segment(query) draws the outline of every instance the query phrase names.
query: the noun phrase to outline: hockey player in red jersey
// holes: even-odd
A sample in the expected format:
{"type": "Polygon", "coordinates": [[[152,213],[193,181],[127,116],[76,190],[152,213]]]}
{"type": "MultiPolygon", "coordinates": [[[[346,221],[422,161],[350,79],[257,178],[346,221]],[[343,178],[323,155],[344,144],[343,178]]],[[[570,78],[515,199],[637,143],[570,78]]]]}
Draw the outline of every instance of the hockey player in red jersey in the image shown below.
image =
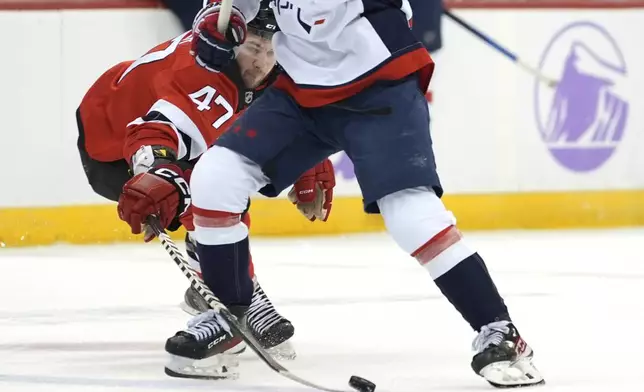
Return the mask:
{"type": "MultiPolygon", "coordinates": [[[[411,9],[407,0],[276,0],[273,5],[280,31],[272,38],[277,60],[284,70],[277,81],[231,126],[239,132],[225,133],[201,158],[192,175],[192,200],[195,207],[195,233],[204,279],[217,297],[229,308],[243,309],[251,304],[252,287],[249,279],[239,273],[249,263],[249,253],[237,251],[248,247],[248,228],[240,219],[250,195],[259,190],[267,196],[275,196],[295,181],[302,172],[337,151],[344,150],[353,162],[364,200],[365,212],[382,214],[388,232],[402,250],[417,260],[425,269],[446,298],[477,333],[471,366],[475,373],[497,387],[514,387],[541,384],[545,379],[532,363],[533,351],[520,335],[482,257],[464,239],[451,212],[447,210],[441,200],[443,189],[437,173],[429,126],[429,115],[425,94],[435,65],[427,51],[409,29],[411,9]]],[[[199,63],[214,71],[223,70],[244,40],[247,23],[256,17],[259,0],[233,0],[233,10],[225,34],[218,33],[217,27],[221,6],[215,3],[200,12],[194,24],[196,55],[199,63]]],[[[213,316],[211,323],[219,326],[197,338],[176,338],[169,341],[172,352],[189,362],[191,358],[188,352],[228,338],[226,322],[213,316]]],[[[208,352],[209,359],[215,361],[217,352],[208,352]]]]}
{"type": "MultiPolygon", "coordinates": [[[[153,188],[161,192],[154,195],[154,203],[149,205],[161,217],[164,227],[175,230],[183,224],[187,228],[186,246],[192,267],[200,271],[195,243],[190,233],[194,230],[187,185],[193,165],[212,143],[226,131],[235,119],[274,79],[277,71],[270,39],[276,28],[272,11],[266,7],[256,22],[249,24],[247,40],[238,50],[236,59],[218,73],[210,72],[195,64],[195,59],[190,53],[192,35],[187,32],[154,48],[136,60],[119,63],[103,74],[86,93],[77,112],[79,132],[78,146],[82,162],[90,184],[95,192],[113,201],[119,201],[119,215],[131,223],[133,234],[144,232],[142,205],[138,198],[153,188]],[[159,176],[169,176],[183,186],[171,185],[159,176]],[[170,217],[165,211],[179,208],[179,212],[170,217]]],[[[277,312],[255,278],[252,261],[247,269],[253,282],[253,305],[246,314],[249,327],[263,346],[279,356],[293,357],[294,353],[287,340],[295,333],[292,324],[277,312]]],[[[330,209],[332,193],[326,190],[324,203],[319,203],[322,197],[316,189],[317,178],[323,179],[333,187],[333,169],[328,160],[305,174],[290,194],[290,198],[307,218],[326,220],[330,209]]],[[[210,308],[194,289],[188,288],[182,306],[190,314],[202,313],[210,308]]],[[[245,224],[250,225],[250,215],[245,212],[243,218],[245,224]]],[[[146,240],[153,238],[146,234],[146,240]]]]}

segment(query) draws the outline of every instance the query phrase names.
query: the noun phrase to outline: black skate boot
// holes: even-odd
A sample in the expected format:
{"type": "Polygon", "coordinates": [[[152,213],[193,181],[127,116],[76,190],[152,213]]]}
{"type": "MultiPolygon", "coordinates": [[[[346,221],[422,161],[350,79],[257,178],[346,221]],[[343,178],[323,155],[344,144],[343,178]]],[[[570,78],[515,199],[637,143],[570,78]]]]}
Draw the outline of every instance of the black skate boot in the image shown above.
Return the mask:
{"type": "MultiPolygon", "coordinates": [[[[294,335],[294,328],[290,321],[279,314],[257,281],[255,279],[255,289],[253,295],[251,304],[247,312],[247,325],[253,335],[267,352],[277,359],[284,359],[288,360],[296,358],[296,354],[294,349],[288,340],[294,335]]],[[[185,293],[182,309],[193,316],[211,309],[207,303],[195,289],[191,286],[185,293]]]]}
{"type": "Polygon", "coordinates": [[[497,321],[483,327],[473,343],[473,349],[478,352],[473,358],[471,365],[474,372],[484,378],[495,387],[500,388],[523,387],[544,384],[545,380],[541,374],[532,363],[533,351],[521,337],[513,324],[508,321],[497,321]]]}
{"type": "MultiPolygon", "coordinates": [[[[177,333],[166,341],[165,349],[170,355],[170,360],[165,369],[166,374],[173,377],[207,379],[237,378],[238,362],[236,356],[245,349],[245,344],[239,335],[234,334],[227,322],[212,309],[197,316],[190,321],[187,329],[177,333]]],[[[246,309],[230,308],[234,314],[243,314],[246,309]]]]}
{"type": "Polygon", "coordinates": [[[259,284],[255,281],[255,289],[253,295],[251,304],[246,314],[247,318],[247,323],[253,335],[264,348],[274,357],[280,359],[294,359],[296,354],[292,346],[288,340],[294,335],[294,328],[290,321],[279,314],[259,284]]]}

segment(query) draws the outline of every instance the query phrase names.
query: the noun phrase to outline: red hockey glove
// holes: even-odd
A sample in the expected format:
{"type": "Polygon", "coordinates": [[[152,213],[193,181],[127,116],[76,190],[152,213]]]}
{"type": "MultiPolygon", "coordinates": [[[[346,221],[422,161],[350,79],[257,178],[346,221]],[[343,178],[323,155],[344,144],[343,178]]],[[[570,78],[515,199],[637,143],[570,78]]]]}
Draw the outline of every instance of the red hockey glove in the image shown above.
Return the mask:
{"type": "Polygon", "coordinates": [[[219,72],[229,64],[235,57],[235,47],[239,46],[244,43],[247,35],[247,28],[245,19],[242,13],[233,6],[228,26],[225,35],[219,32],[217,26],[218,20],[220,16],[220,5],[215,3],[211,3],[196,16],[193,24],[193,28],[191,54],[195,57],[197,64],[210,71],[219,72]]]}
{"type": "Polygon", "coordinates": [[[325,160],[303,174],[294,185],[288,194],[288,198],[306,218],[312,221],[319,219],[323,221],[327,220],[331,210],[333,197],[333,189],[335,185],[335,178],[333,165],[329,159],[325,160]]]}
{"type": "Polygon", "coordinates": [[[119,217],[130,225],[133,234],[139,234],[143,231],[147,231],[143,240],[148,241],[155,237],[145,228],[145,221],[149,216],[154,215],[158,218],[163,227],[167,228],[176,217],[183,216],[187,211],[191,203],[191,197],[188,183],[190,171],[186,173],[178,166],[174,164],[164,164],[152,168],[147,172],[136,175],[124,185],[118,204],[118,211],[119,217]]]}
{"type": "Polygon", "coordinates": [[[192,205],[189,205],[185,213],[181,214],[179,218],[180,222],[187,231],[194,231],[195,229],[193,219],[192,205]]]}

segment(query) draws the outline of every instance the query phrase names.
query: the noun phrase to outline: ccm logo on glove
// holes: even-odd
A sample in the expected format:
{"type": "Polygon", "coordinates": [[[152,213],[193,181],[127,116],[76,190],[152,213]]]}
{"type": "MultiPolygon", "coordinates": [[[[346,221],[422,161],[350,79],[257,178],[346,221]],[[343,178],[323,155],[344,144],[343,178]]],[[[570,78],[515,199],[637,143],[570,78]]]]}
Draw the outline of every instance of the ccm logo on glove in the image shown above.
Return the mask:
{"type": "MultiPolygon", "coordinates": [[[[191,170],[184,171],[175,164],[165,164],[151,169],[147,172],[136,175],[124,185],[118,204],[118,216],[129,225],[133,234],[139,234],[144,231],[147,218],[153,215],[157,217],[163,227],[167,228],[176,217],[186,214],[191,204],[191,195],[188,183],[191,170]]],[[[146,235],[145,241],[150,241],[153,237],[146,235]]]]}
{"type": "Polygon", "coordinates": [[[335,183],[334,169],[330,159],[325,160],[303,174],[294,185],[288,194],[288,198],[306,218],[313,222],[317,219],[324,221],[327,220],[331,210],[333,197],[333,190],[335,183]]]}

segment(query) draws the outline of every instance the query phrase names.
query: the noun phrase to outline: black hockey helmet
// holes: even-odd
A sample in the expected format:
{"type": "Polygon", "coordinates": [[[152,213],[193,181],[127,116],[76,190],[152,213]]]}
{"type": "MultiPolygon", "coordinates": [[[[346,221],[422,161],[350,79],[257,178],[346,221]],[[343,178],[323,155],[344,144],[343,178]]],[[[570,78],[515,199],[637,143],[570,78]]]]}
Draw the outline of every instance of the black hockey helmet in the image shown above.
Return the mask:
{"type": "Polygon", "coordinates": [[[270,39],[275,32],[279,30],[273,11],[270,7],[270,3],[275,0],[261,0],[260,4],[260,8],[257,15],[253,20],[249,22],[247,27],[250,32],[263,38],[270,39]]]}

